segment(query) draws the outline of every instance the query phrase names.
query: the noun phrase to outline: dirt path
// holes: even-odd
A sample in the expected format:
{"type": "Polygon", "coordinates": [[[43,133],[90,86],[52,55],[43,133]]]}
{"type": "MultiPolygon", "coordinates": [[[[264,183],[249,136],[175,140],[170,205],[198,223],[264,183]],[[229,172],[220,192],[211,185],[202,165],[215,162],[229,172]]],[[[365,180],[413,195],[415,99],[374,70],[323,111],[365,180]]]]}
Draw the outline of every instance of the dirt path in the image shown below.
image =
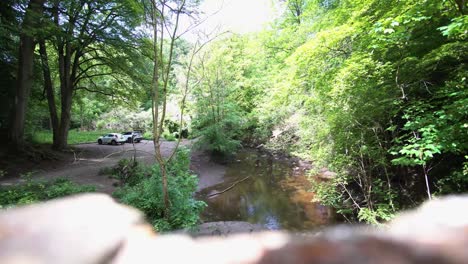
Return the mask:
{"type": "MultiPolygon", "coordinates": [[[[99,175],[102,169],[116,165],[118,161],[124,158],[131,158],[136,153],[137,159],[143,163],[150,164],[154,163],[154,142],[145,140],[140,143],[135,143],[135,151],[132,144],[127,144],[115,146],[111,145],[99,145],[95,143],[76,145],[74,147],[74,151],[68,158],[52,163],[48,162],[43,165],[36,166],[32,171],[34,179],[51,180],[61,177],[69,179],[80,184],[88,184],[95,185],[98,191],[110,194],[115,190],[115,186],[116,180],[110,178],[106,175],[99,175]]],[[[223,181],[225,167],[210,161],[209,156],[198,150],[192,152],[191,159],[191,169],[199,175],[199,185],[198,190],[215,185],[223,181]]],[[[168,157],[172,152],[176,146],[176,142],[163,141],[161,145],[161,151],[164,157],[168,157]]],[[[24,181],[18,177],[13,178],[0,180],[0,185],[11,185],[24,181]]],[[[192,147],[192,141],[186,140],[181,142],[181,146],[192,147]]]]}

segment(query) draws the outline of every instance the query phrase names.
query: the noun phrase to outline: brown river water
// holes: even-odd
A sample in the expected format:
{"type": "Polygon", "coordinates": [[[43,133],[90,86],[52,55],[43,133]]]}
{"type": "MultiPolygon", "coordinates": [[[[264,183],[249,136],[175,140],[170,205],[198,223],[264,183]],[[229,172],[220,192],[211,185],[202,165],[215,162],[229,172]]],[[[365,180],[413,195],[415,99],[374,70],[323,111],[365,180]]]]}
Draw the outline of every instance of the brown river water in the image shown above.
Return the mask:
{"type": "Polygon", "coordinates": [[[201,217],[204,222],[221,221],[244,221],[254,224],[261,224],[265,229],[276,230],[302,231],[311,230],[333,224],[335,220],[335,215],[332,209],[312,201],[315,196],[309,191],[311,184],[306,175],[306,169],[298,165],[298,161],[287,159],[279,158],[256,151],[247,149],[238,153],[232,162],[228,164],[223,183],[204,189],[197,194],[197,198],[205,201],[208,205],[201,217]],[[237,182],[234,187],[221,194],[210,197],[210,195],[223,191],[237,182]]]}

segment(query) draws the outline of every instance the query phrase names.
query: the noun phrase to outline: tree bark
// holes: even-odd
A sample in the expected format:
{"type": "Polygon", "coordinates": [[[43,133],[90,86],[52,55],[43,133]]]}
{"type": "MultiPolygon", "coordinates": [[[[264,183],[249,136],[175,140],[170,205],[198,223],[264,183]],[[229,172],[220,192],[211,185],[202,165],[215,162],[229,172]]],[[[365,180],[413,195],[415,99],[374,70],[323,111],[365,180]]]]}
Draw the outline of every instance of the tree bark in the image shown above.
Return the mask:
{"type": "MultiPolygon", "coordinates": [[[[153,94],[152,101],[153,131],[153,138],[155,153],[156,160],[159,165],[162,179],[163,190],[164,208],[164,217],[169,218],[169,197],[168,192],[167,173],[164,160],[161,153],[161,147],[159,142],[162,131],[162,124],[164,120],[159,121],[160,90],[159,81],[159,60],[161,60],[158,49],[158,27],[156,6],[154,5],[152,10],[153,36],[153,48],[154,54],[153,63],[152,90],[153,94]]],[[[162,39],[159,41],[163,41],[162,39]]]]}
{"type": "Polygon", "coordinates": [[[62,95],[61,96],[61,103],[62,101],[61,110],[60,125],[58,129],[57,141],[52,145],[56,149],[63,149],[67,147],[68,136],[68,132],[70,127],[71,115],[72,97],[73,91],[73,87],[68,86],[67,88],[61,90],[62,95]]]}
{"type": "Polygon", "coordinates": [[[59,123],[56,106],[54,91],[53,86],[50,69],[48,61],[48,56],[46,48],[45,41],[41,40],[39,43],[40,51],[42,66],[44,82],[44,88],[46,92],[46,96],[48,103],[48,105],[50,116],[51,125],[53,133],[53,143],[55,144],[57,141],[57,137],[58,133],[59,123]]]}
{"type": "Polygon", "coordinates": [[[34,52],[35,44],[33,32],[36,22],[38,21],[43,10],[43,5],[46,0],[31,0],[29,3],[22,26],[20,41],[18,65],[18,70],[16,90],[11,126],[10,131],[10,142],[13,150],[18,151],[22,150],[24,147],[24,138],[25,118],[28,101],[33,81],[33,72],[34,52]]]}
{"type": "MultiPolygon", "coordinates": [[[[59,150],[66,148],[68,139],[68,131],[70,126],[71,116],[72,99],[75,86],[75,82],[81,54],[76,50],[79,48],[74,45],[69,38],[58,36],[57,39],[57,45],[58,61],[60,81],[60,97],[61,107],[59,124],[57,130],[57,135],[53,144],[53,148],[59,150]]],[[[58,6],[54,6],[54,21],[57,27],[59,27],[59,21],[60,17],[58,13],[58,6]]],[[[66,33],[69,34],[73,34],[75,27],[75,23],[69,23],[66,33]]],[[[76,17],[72,16],[68,18],[71,21],[75,21],[76,17]]]]}
{"type": "MultiPolygon", "coordinates": [[[[76,32],[79,32],[78,39],[85,39],[84,34],[89,30],[90,20],[94,11],[88,10],[83,14],[83,5],[78,5],[76,10],[71,10],[67,16],[68,24],[62,27],[59,22],[60,19],[58,1],[53,8],[54,16],[54,22],[57,28],[63,28],[63,36],[58,35],[56,39],[57,50],[60,81],[60,100],[61,106],[60,117],[56,139],[53,144],[53,148],[59,150],[67,147],[68,133],[70,127],[72,102],[76,86],[80,80],[80,62],[84,55],[84,50],[94,42],[98,40],[94,31],[90,34],[88,41],[78,42],[73,39],[76,32]],[[84,14],[84,23],[77,23],[78,18],[84,14]]],[[[109,26],[112,20],[105,20],[104,24],[109,26]]],[[[106,26],[101,27],[106,28],[106,26]]]]}

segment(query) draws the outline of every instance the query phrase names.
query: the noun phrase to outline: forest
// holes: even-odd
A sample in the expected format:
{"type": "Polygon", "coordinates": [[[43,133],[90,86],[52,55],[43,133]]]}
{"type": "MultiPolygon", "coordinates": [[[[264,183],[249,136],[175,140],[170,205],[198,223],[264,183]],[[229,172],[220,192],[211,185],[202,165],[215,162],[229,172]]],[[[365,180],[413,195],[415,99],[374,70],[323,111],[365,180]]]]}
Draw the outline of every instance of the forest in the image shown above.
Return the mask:
{"type": "MultiPolygon", "coordinates": [[[[122,202],[133,205],[146,213],[157,230],[167,230],[194,225],[205,205],[191,197],[197,186],[196,178],[189,170],[190,157],[187,150],[177,148],[182,137],[196,138],[196,144],[213,155],[227,158],[241,148],[251,147],[295,157],[312,162],[313,168],[308,172],[315,200],[334,209],[347,221],[380,224],[392,219],[396,213],[442,195],[465,193],[468,189],[468,44],[467,2],[463,0],[274,0],[281,8],[282,14],[261,31],[246,34],[198,32],[196,40],[187,40],[183,36],[204,21],[199,0],[2,0],[0,6],[0,135],[5,140],[1,156],[9,158],[34,153],[39,146],[49,146],[51,151],[65,151],[73,145],[77,133],[92,134],[92,143],[102,133],[136,129],[144,131],[144,137],[154,141],[154,166],[146,167],[127,161],[120,162],[115,172],[125,184],[115,194],[122,202]],[[162,155],[160,139],[178,142],[175,151],[168,156],[162,155]],[[314,176],[326,169],[334,175],[327,181],[317,180],[314,176]],[[181,19],[190,21],[189,26],[182,25],[181,19]]],[[[25,200],[32,202],[60,196],[49,192],[40,188],[46,195],[25,200]]],[[[60,190],[82,191],[61,181],[60,190]]],[[[18,201],[3,192],[0,198],[18,201]]],[[[0,167],[0,178],[8,172],[0,167]]],[[[17,192],[29,192],[26,186],[17,192]]]]}

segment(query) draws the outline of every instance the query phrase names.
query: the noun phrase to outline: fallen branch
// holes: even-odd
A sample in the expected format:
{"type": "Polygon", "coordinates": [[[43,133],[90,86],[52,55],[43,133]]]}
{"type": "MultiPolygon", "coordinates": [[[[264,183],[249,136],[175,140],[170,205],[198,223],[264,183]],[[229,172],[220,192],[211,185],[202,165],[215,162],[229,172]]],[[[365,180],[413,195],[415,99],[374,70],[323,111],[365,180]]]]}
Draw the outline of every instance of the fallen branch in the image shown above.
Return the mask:
{"type": "Polygon", "coordinates": [[[238,184],[244,181],[249,178],[251,177],[249,176],[246,177],[240,180],[235,182],[229,187],[223,190],[224,191],[217,192],[213,194],[208,195],[207,198],[210,198],[217,195],[222,194],[228,191],[233,188],[238,184]]]}

